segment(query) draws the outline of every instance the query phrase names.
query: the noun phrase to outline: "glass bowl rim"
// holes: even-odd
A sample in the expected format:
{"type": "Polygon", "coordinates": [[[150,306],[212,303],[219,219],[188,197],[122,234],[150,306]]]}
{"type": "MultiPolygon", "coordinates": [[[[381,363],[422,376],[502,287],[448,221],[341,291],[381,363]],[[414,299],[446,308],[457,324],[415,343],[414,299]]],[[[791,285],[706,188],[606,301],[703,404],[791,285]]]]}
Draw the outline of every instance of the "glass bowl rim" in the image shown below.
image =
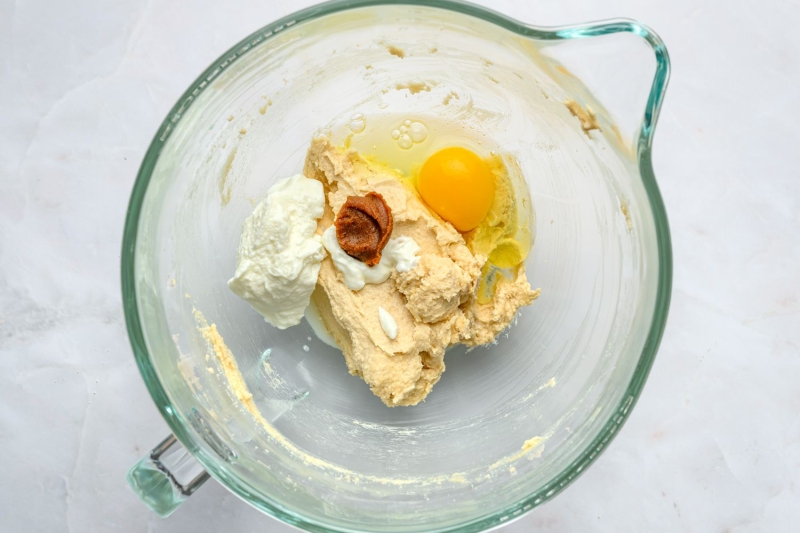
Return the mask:
{"type": "Polygon", "coordinates": [[[621,33],[631,33],[644,39],[653,49],[656,60],[656,70],[635,147],[640,173],[654,216],[659,259],[655,308],[645,344],[631,379],[617,408],[611,412],[601,430],[574,461],[540,489],[503,509],[455,526],[449,526],[434,531],[468,533],[482,531],[504,524],[552,498],[578,477],[604,450],[626,420],[641,392],[653,362],[666,325],[672,286],[672,255],[670,233],[665,209],[652,167],[652,138],[669,77],[670,61],[664,42],[648,27],[629,19],[615,19],[568,26],[544,27],[525,24],[491,9],[457,0],[333,0],[306,8],[276,20],[243,39],[212,63],[185,91],[160,125],[145,155],[134,184],[125,220],[121,258],[121,283],[126,326],[136,362],[151,397],[172,431],[209,473],[235,494],[258,509],[285,522],[309,531],[350,533],[363,530],[334,527],[309,518],[258,496],[258,491],[237,477],[228,473],[223,465],[198,445],[188,423],[172,405],[156,373],[145,341],[137,303],[135,261],[140,216],[148,185],[161,151],[174,127],[194,100],[222,70],[260,44],[293,25],[351,9],[388,5],[420,6],[448,10],[481,19],[525,37],[541,40],[566,40],[621,33]]]}

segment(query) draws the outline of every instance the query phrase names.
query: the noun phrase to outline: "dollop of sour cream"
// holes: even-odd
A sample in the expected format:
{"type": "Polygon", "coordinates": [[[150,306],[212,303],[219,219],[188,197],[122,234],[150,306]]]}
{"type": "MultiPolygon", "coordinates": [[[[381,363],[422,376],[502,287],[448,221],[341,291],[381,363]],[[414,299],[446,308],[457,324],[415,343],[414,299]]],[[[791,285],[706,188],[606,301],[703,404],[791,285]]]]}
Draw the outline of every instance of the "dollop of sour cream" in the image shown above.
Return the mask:
{"type": "Polygon", "coordinates": [[[326,255],[319,236],[315,234],[318,219],[323,215],[325,203],[323,185],[318,181],[298,174],[279,181],[269,189],[267,196],[244,222],[237,254],[237,266],[233,278],[228,281],[229,289],[245,300],[271,324],[277,328],[284,329],[300,323],[317,281],[321,261],[326,255]]]}
{"type": "Polygon", "coordinates": [[[402,236],[390,239],[382,251],[380,264],[370,267],[363,262],[348,255],[340,246],[336,234],[335,226],[331,226],[322,233],[322,244],[330,255],[336,268],[342,273],[345,286],[352,290],[357,291],[363,288],[367,283],[380,284],[388,279],[393,268],[399,272],[409,271],[415,267],[419,260],[417,254],[421,248],[412,237],[402,236]]]}
{"type": "Polygon", "coordinates": [[[396,321],[392,315],[382,307],[378,306],[379,317],[379,321],[382,328],[388,337],[392,340],[396,340],[399,330],[396,321]]]}

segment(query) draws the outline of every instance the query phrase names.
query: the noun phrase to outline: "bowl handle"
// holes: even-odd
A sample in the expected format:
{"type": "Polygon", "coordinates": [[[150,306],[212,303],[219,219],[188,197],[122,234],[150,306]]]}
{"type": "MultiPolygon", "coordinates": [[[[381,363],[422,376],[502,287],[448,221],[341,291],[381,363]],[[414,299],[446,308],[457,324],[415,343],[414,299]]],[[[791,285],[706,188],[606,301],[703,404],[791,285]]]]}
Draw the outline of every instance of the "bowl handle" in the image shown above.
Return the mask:
{"type": "Polygon", "coordinates": [[[210,476],[174,435],[171,434],[130,469],[126,477],[129,484],[140,500],[159,516],[163,518],[168,516],[201,486],[210,476]]]}
{"type": "MultiPolygon", "coordinates": [[[[547,32],[530,26],[531,36],[557,42],[578,41],[589,38],[615,35],[630,35],[636,38],[627,43],[619,43],[602,51],[615,58],[618,53],[633,50],[631,44],[635,42],[639,46],[643,43],[653,55],[645,54],[649,58],[654,57],[654,72],[648,84],[646,79],[640,79],[638,64],[621,63],[617,60],[614,66],[622,68],[622,72],[612,70],[610,74],[606,73],[600,85],[614,86],[613,77],[621,73],[620,79],[626,79],[625,72],[629,70],[631,90],[619,94],[616,103],[623,105],[617,111],[632,113],[632,123],[637,126],[630,133],[640,156],[645,152],[648,157],[654,131],[662,105],[670,73],[670,60],[666,47],[660,37],[650,28],[633,20],[627,19],[618,19],[593,23],[562,27],[547,32]],[[630,105],[639,99],[640,88],[644,103],[644,113],[630,105]]],[[[584,60],[585,64],[597,67],[598,57],[593,56],[584,60]]],[[[626,56],[626,59],[639,60],[640,56],[626,56]]]]}

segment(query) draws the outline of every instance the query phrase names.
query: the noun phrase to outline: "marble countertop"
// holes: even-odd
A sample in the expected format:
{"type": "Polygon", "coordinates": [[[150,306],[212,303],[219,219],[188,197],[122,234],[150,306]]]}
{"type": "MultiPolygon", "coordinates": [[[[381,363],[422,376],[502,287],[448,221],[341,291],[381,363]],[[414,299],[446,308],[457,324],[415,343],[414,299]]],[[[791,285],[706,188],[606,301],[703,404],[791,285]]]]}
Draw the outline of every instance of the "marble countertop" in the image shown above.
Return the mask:
{"type": "MultiPolygon", "coordinates": [[[[252,509],[211,480],[167,521],[155,517],[138,501],[123,479],[128,468],[168,433],[136,370],[124,327],[119,282],[119,255],[124,213],[137,168],[157,126],[183,90],[219,54],[252,30],[312,2],[271,0],[220,2],[121,0],[115,2],[20,0],[0,3],[0,451],[0,529],[7,532],[288,531],[292,529],[252,509]]],[[[769,3],[696,1],[497,1],[480,2],[525,21],[548,25],[627,16],[656,28],[670,50],[674,69],[655,140],[654,163],[670,218],[674,247],[674,290],[668,327],[645,390],[626,426],[598,461],[563,494],[503,529],[504,533],[609,531],[777,532],[795,530],[800,522],[800,274],[800,142],[796,114],[800,69],[800,4],[795,0],[769,3]]]]}

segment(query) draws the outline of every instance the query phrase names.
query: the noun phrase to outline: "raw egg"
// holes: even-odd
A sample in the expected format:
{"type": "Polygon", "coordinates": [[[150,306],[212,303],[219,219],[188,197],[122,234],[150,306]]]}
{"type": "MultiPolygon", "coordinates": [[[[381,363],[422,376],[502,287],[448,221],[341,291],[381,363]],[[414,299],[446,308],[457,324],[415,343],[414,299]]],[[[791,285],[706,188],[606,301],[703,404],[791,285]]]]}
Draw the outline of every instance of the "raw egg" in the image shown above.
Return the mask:
{"type": "Polygon", "coordinates": [[[487,164],[476,153],[461,147],[447,147],[433,154],[424,162],[418,174],[417,185],[420,195],[427,205],[443,219],[449,222],[459,231],[466,232],[476,228],[486,216],[492,204],[494,195],[494,178],[487,164]]]}

